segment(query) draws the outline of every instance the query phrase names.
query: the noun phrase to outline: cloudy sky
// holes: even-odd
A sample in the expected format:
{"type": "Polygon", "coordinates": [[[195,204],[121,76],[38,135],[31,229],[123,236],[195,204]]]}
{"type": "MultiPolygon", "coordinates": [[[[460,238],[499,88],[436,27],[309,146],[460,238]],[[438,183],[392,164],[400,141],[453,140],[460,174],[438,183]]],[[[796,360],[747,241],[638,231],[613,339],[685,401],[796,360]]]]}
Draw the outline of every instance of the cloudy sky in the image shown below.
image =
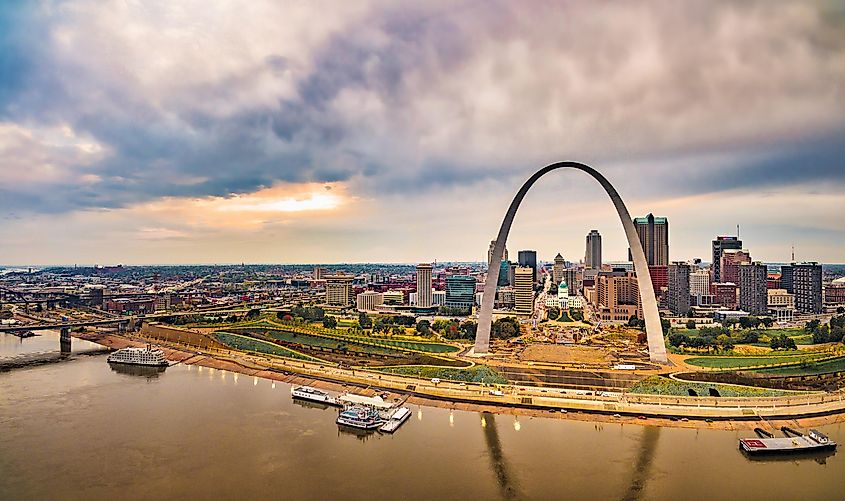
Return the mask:
{"type": "MultiPolygon", "coordinates": [[[[578,160],[596,167],[614,183],[634,216],[650,212],[670,218],[671,259],[706,258],[714,235],[736,233],[736,224],[754,259],[785,261],[794,243],[798,259],[845,263],[845,3],[830,2],[574,2],[222,1],[58,0],[0,2],[0,264],[424,261],[482,260],[514,192],[533,171],[556,160],[578,160]]],[[[559,171],[546,176],[526,198],[508,243],[509,249],[536,248],[542,260],[560,252],[573,261],[583,258],[585,234],[593,227],[603,234],[605,259],[623,259],[627,252],[621,225],[600,186],[581,172],[559,171]]]]}

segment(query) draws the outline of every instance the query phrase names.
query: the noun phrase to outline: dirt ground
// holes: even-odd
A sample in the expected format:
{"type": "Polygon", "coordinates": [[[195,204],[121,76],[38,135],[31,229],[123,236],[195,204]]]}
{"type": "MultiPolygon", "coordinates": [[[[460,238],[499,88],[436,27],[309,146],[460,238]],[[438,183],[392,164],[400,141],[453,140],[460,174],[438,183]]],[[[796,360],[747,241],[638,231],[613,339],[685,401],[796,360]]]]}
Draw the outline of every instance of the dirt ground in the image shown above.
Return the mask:
{"type": "Polygon", "coordinates": [[[528,361],[537,362],[562,363],[599,364],[610,363],[609,352],[605,349],[582,346],[554,345],[546,345],[534,344],[526,347],[520,355],[520,361],[524,362],[528,361]]]}

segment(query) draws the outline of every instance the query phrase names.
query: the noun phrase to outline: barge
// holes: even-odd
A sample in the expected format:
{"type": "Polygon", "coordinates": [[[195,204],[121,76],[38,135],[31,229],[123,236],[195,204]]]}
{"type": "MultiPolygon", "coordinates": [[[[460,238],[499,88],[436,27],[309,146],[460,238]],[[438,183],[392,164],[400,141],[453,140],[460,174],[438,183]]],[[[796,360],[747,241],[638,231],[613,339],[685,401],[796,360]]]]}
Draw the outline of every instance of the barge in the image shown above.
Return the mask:
{"type": "Polygon", "coordinates": [[[762,433],[758,432],[759,438],[745,438],[739,439],[739,447],[742,452],[750,456],[768,456],[831,451],[835,450],[837,446],[836,442],[830,440],[827,436],[816,430],[812,430],[806,435],[787,427],[781,427],[785,437],[775,437],[766,432],[762,433]]]}
{"type": "Polygon", "coordinates": [[[406,407],[399,407],[392,412],[386,422],[378,428],[380,432],[391,433],[395,432],[411,415],[412,413],[410,409],[406,407]]]}

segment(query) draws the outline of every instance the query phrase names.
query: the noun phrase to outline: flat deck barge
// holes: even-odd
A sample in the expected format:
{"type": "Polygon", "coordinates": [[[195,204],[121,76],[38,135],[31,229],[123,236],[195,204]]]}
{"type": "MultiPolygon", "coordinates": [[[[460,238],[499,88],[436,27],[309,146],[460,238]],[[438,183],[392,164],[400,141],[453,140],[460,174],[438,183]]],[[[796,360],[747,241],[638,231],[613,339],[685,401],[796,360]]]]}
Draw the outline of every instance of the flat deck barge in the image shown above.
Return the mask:
{"type": "Polygon", "coordinates": [[[832,441],[826,436],[816,430],[810,430],[808,435],[804,435],[784,426],[783,431],[786,437],[758,438],[745,438],[739,439],[739,447],[745,453],[752,456],[771,455],[780,455],[829,451],[835,450],[837,446],[836,442],[832,441]]]}

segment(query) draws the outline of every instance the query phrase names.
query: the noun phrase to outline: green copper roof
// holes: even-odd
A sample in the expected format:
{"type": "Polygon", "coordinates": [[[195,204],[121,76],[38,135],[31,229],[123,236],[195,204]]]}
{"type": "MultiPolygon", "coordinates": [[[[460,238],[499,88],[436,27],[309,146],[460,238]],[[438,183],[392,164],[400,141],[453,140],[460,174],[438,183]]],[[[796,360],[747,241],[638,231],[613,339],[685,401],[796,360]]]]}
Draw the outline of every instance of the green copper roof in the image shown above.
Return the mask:
{"type": "MultiPolygon", "coordinates": [[[[648,216],[640,217],[634,218],[634,224],[648,224],[648,216]]],[[[652,216],[654,220],[654,224],[667,224],[667,217],[660,217],[652,216]]],[[[651,216],[651,214],[648,215],[651,216]]]]}

